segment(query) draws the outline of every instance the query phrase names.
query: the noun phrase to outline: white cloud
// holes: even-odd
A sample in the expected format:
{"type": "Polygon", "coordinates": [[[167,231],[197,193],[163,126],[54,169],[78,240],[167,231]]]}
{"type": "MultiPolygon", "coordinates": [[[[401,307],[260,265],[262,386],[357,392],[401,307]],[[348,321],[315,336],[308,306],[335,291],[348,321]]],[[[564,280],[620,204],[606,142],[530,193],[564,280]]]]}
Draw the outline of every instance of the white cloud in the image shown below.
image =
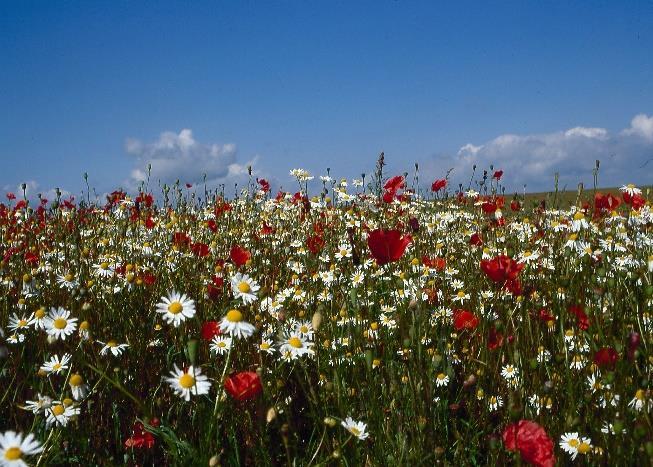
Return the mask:
{"type": "Polygon", "coordinates": [[[134,189],[147,178],[148,166],[151,166],[150,177],[151,181],[170,184],[178,180],[182,183],[188,183],[195,184],[203,181],[205,175],[208,182],[215,183],[229,181],[247,174],[247,166],[257,163],[257,157],[243,165],[236,163],[236,144],[204,144],[197,141],[190,129],[183,129],[179,133],[169,132],[161,133],[156,141],[147,143],[131,138],[126,140],[125,148],[128,153],[135,157],[135,165],[131,172],[129,179],[126,183],[130,189],[134,189]]]}
{"type": "Polygon", "coordinates": [[[424,164],[427,175],[436,178],[443,175],[448,169],[453,168],[453,181],[467,183],[472,172],[472,166],[477,165],[477,173],[494,165],[494,169],[503,169],[505,184],[510,190],[521,190],[525,183],[528,191],[550,190],[554,189],[554,173],[559,173],[560,187],[575,188],[580,181],[590,187],[593,182],[592,172],[596,161],[600,159],[599,186],[609,186],[627,183],[650,184],[653,180],[649,173],[653,173],[653,118],[641,113],[633,119],[630,127],[614,135],[604,128],[577,127],[553,133],[526,135],[503,134],[481,145],[467,144],[461,147],[455,156],[440,155],[424,164]]]}
{"type": "Polygon", "coordinates": [[[632,119],[630,128],[623,130],[622,134],[629,135],[634,135],[639,136],[643,138],[648,141],[653,141],[653,116],[649,117],[645,114],[638,114],[632,119]]]}

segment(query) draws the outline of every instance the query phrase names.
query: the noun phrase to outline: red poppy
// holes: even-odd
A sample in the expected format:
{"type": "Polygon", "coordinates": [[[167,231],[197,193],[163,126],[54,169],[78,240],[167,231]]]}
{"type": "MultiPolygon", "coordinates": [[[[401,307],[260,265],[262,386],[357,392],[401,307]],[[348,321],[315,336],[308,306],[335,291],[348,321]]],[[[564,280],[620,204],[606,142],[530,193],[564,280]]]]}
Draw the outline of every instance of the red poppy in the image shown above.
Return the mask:
{"type": "Polygon", "coordinates": [[[495,171],[492,178],[498,180],[500,180],[502,177],[504,172],[502,171],[504,170],[498,170],[496,171],[495,171]]]}
{"type": "MultiPolygon", "coordinates": [[[[151,433],[145,430],[144,425],[140,422],[135,422],[133,426],[133,435],[124,442],[125,448],[142,448],[149,449],[153,447],[155,443],[155,438],[151,433]]],[[[158,419],[155,418],[150,421],[150,425],[157,428],[160,424],[158,419]]]]}
{"type": "Polygon", "coordinates": [[[446,187],[448,183],[446,179],[438,179],[433,182],[433,183],[431,187],[432,191],[436,192],[446,187]]]}
{"type": "Polygon", "coordinates": [[[577,321],[577,325],[579,329],[583,330],[587,330],[590,325],[589,319],[584,311],[582,305],[571,305],[569,308],[569,312],[575,315],[577,321]]]}
{"type": "Polygon", "coordinates": [[[620,200],[611,194],[610,193],[606,194],[596,193],[594,199],[594,207],[596,211],[604,210],[608,211],[612,211],[616,209],[620,204],[620,200]]]}
{"type": "Polygon", "coordinates": [[[445,269],[446,265],[446,259],[439,257],[430,258],[426,255],[422,257],[422,264],[426,266],[431,268],[435,268],[436,270],[441,271],[445,269]]]}
{"type": "Polygon", "coordinates": [[[519,451],[522,460],[539,467],[553,467],[555,464],[554,447],[553,442],[549,437],[543,427],[535,422],[528,420],[521,420],[518,422],[507,426],[504,431],[502,436],[505,448],[511,451],[519,451]]]}
{"type": "Polygon", "coordinates": [[[257,182],[260,186],[262,191],[263,191],[266,193],[270,191],[270,186],[269,182],[265,179],[260,179],[256,178],[257,182]]]}
{"type": "Polygon", "coordinates": [[[482,271],[495,283],[501,283],[507,290],[516,295],[521,295],[521,285],[518,276],[524,265],[518,263],[513,259],[505,255],[500,255],[490,260],[481,260],[480,266],[482,271]]]}
{"type": "Polygon", "coordinates": [[[603,347],[596,352],[593,360],[596,365],[603,369],[614,369],[619,357],[615,349],[611,347],[603,347]]]}
{"type": "Polygon", "coordinates": [[[321,252],[325,244],[324,239],[319,235],[314,235],[308,237],[306,241],[307,247],[312,254],[317,255],[321,252]]]}
{"type": "Polygon", "coordinates": [[[211,219],[207,221],[207,226],[213,233],[217,232],[217,224],[215,220],[211,219]]]}
{"type": "Polygon", "coordinates": [[[222,276],[215,276],[212,278],[212,282],[207,285],[207,294],[211,300],[216,300],[222,295],[224,280],[222,276]]]}
{"type": "Polygon", "coordinates": [[[244,371],[230,376],[225,380],[224,385],[226,391],[237,401],[244,401],[252,399],[258,396],[262,391],[262,384],[260,378],[256,372],[244,371]]]}
{"type": "Polygon", "coordinates": [[[197,243],[193,243],[191,246],[191,251],[198,257],[205,257],[209,255],[210,253],[210,249],[208,245],[204,243],[199,242],[197,243]]]}
{"type": "Polygon", "coordinates": [[[406,248],[412,241],[411,235],[402,235],[400,231],[394,230],[377,229],[370,232],[367,239],[369,248],[372,255],[380,266],[388,263],[398,261],[402,256],[406,248]]]}
{"type": "Polygon", "coordinates": [[[219,325],[218,321],[208,321],[203,324],[201,331],[201,335],[202,339],[209,341],[213,339],[213,337],[220,335],[222,332],[219,325]]]}
{"type": "Polygon", "coordinates": [[[480,321],[478,317],[473,313],[469,311],[462,309],[458,309],[453,312],[453,319],[454,327],[457,331],[461,331],[467,329],[474,330],[478,325],[480,321]]]}
{"type": "Polygon", "coordinates": [[[8,192],[6,195],[7,199],[11,201],[16,199],[16,195],[12,192],[8,192]]]}
{"type": "Polygon", "coordinates": [[[251,255],[249,251],[237,245],[236,245],[231,248],[230,255],[231,260],[239,267],[245,264],[250,259],[251,255]]]}
{"type": "Polygon", "coordinates": [[[190,187],[191,189],[193,185],[190,183],[186,183],[186,188],[190,189],[190,187]]]}
{"type": "Polygon", "coordinates": [[[481,236],[477,233],[473,233],[475,234],[472,234],[469,241],[470,245],[479,246],[483,245],[483,241],[481,236]]]}
{"type": "Polygon", "coordinates": [[[504,341],[504,337],[502,333],[498,332],[494,326],[492,326],[489,332],[488,339],[488,350],[494,350],[502,346],[504,341]]]}
{"type": "Polygon", "coordinates": [[[405,186],[405,178],[402,176],[396,176],[391,178],[385,183],[384,188],[387,192],[388,191],[395,193],[400,189],[403,189],[405,186]]]}
{"type": "Polygon", "coordinates": [[[510,207],[512,211],[516,212],[520,210],[521,206],[520,202],[517,200],[512,200],[510,204],[510,207]]]}

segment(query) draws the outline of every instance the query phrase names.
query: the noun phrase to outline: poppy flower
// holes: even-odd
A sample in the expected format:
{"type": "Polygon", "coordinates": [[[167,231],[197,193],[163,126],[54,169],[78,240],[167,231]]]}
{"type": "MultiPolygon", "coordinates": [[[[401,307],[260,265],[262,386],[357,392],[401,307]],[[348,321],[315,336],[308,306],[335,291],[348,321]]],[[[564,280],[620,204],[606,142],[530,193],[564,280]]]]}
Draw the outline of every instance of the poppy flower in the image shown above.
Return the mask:
{"type": "Polygon", "coordinates": [[[520,202],[517,200],[512,200],[510,204],[510,207],[513,212],[516,212],[520,210],[521,206],[520,202]]]}
{"type": "Polygon", "coordinates": [[[402,176],[396,176],[391,178],[385,183],[384,188],[385,190],[393,193],[396,193],[399,189],[403,189],[405,186],[405,178],[402,176]]]}
{"type": "Polygon", "coordinates": [[[367,241],[372,255],[380,266],[384,265],[388,263],[398,261],[404,253],[406,248],[412,241],[411,235],[402,235],[400,231],[396,230],[375,229],[369,233],[367,241]]]}
{"type": "Polygon", "coordinates": [[[191,251],[198,257],[202,258],[207,256],[210,254],[210,250],[208,245],[204,243],[199,242],[197,243],[193,243],[191,246],[191,251]]]}
{"type": "Polygon", "coordinates": [[[308,236],[306,243],[307,247],[312,254],[317,255],[321,252],[325,244],[324,239],[319,235],[308,236]]]}
{"type": "MultiPolygon", "coordinates": [[[[132,429],[133,433],[132,437],[127,439],[124,444],[126,448],[142,448],[149,449],[153,447],[155,443],[155,438],[151,433],[145,430],[144,425],[140,422],[135,422],[132,429]]],[[[155,418],[150,421],[151,426],[158,427],[160,424],[159,420],[155,418]]]]}
{"type": "Polygon", "coordinates": [[[471,235],[469,242],[469,244],[475,246],[479,246],[483,245],[483,241],[481,236],[477,233],[475,233],[471,235]]]}
{"type": "Polygon", "coordinates": [[[207,286],[207,294],[211,300],[216,301],[222,294],[223,290],[224,280],[222,276],[214,276],[211,282],[207,286]]]}
{"type": "Polygon", "coordinates": [[[494,282],[502,284],[507,290],[516,295],[521,295],[521,285],[518,278],[519,274],[525,265],[517,262],[513,259],[505,255],[500,255],[490,260],[481,260],[480,265],[481,270],[494,282]]]}
{"type": "Polygon", "coordinates": [[[218,321],[208,321],[203,324],[201,331],[201,336],[203,340],[211,341],[215,336],[222,334],[218,321]]]}
{"type": "Polygon", "coordinates": [[[616,209],[620,204],[620,200],[611,194],[610,193],[606,194],[596,193],[594,199],[594,207],[596,211],[604,210],[608,211],[612,211],[616,209]]]}
{"type": "Polygon", "coordinates": [[[210,231],[215,233],[216,231],[217,233],[217,224],[215,220],[211,219],[209,220],[208,220],[206,224],[210,231]]]}
{"type": "Polygon", "coordinates": [[[497,181],[501,179],[503,175],[503,170],[499,170],[495,171],[492,178],[497,180],[497,181]]]}
{"type": "Polygon", "coordinates": [[[262,191],[266,193],[270,191],[270,186],[269,182],[265,179],[260,179],[256,178],[257,182],[260,186],[262,191]]]}
{"type": "Polygon", "coordinates": [[[262,384],[260,378],[256,372],[244,371],[232,375],[225,379],[224,386],[226,391],[236,400],[241,402],[255,398],[262,392],[262,384]]]}
{"type": "Polygon", "coordinates": [[[589,319],[584,311],[583,307],[580,305],[571,305],[569,308],[569,312],[575,316],[577,321],[577,325],[579,329],[583,330],[587,330],[590,325],[589,319]]]}
{"type": "Polygon", "coordinates": [[[473,313],[469,311],[462,309],[458,309],[453,312],[453,319],[454,327],[457,331],[461,331],[466,329],[473,330],[477,327],[480,321],[478,317],[473,313]]]}
{"type": "Polygon", "coordinates": [[[596,365],[603,369],[614,369],[619,357],[615,349],[611,347],[603,347],[596,352],[593,360],[596,365]]]}
{"type": "Polygon", "coordinates": [[[519,422],[508,425],[505,429],[502,436],[505,448],[511,451],[519,451],[522,460],[538,467],[553,467],[555,464],[554,447],[553,442],[549,437],[543,427],[535,422],[528,420],[520,420],[519,422]]]}
{"type": "Polygon", "coordinates": [[[438,179],[433,182],[431,189],[433,192],[437,192],[446,187],[448,183],[446,179],[438,179]]]}
{"type": "Polygon", "coordinates": [[[502,346],[504,341],[504,337],[502,333],[498,332],[493,325],[489,332],[488,339],[488,350],[494,350],[502,346]]]}
{"type": "Polygon", "coordinates": [[[231,248],[230,255],[230,259],[239,267],[245,264],[250,259],[251,255],[249,251],[237,245],[236,245],[231,248]]]}

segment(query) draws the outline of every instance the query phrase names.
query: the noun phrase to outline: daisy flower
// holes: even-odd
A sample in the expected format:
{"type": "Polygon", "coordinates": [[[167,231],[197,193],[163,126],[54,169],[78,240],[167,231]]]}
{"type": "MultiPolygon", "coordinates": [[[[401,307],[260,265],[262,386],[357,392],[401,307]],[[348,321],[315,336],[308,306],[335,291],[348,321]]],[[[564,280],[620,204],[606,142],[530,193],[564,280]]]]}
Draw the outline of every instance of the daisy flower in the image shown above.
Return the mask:
{"type": "Polygon", "coordinates": [[[15,332],[19,330],[23,330],[33,324],[33,318],[29,318],[24,316],[19,317],[15,312],[9,319],[8,327],[11,331],[15,332]]]}
{"type": "Polygon", "coordinates": [[[180,294],[173,290],[167,297],[162,297],[161,300],[157,305],[156,312],[162,314],[164,320],[168,323],[178,327],[183,320],[184,322],[187,318],[191,318],[196,314],[195,302],[184,294],[180,294]]]}
{"type": "Polygon", "coordinates": [[[449,380],[449,376],[443,373],[439,373],[436,377],[436,386],[439,387],[445,386],[448,384],[449,380]]]}
{"type": "Polygon", "coordinates": [[[30,411],[35,414],[41,413],[47,409],[52,405],[52,399],[48,396],[43,396],[38,392],[36,401],[26,401],[23,408],[30,411]]]}
{"type": "Polygon", "coordinates": [[[233,337],[242,338],[250,337],[254,332],[256,328],[251,324],[244,321],[242,313],[236,309],[232,309],[224,316],[220,322],[220,328],[222,332],[233,337]]]}
{"type": "Polygon", "coordinates": [[[46,412],[46,428],[52,427],[52,425],[65,427],[73,416],[79,415],[80,409],[73,406],[71,400],[69,405],[64,402],[55,401],[51,407],[46,412]]]}
{"type": "Polygon", "coordinates": [[[85,398],[89,392],[89,388],[87,384],[85,384],[84,380],[81,375],[76,373],[71,376],[68,382],[74,399],[78,401],[85,398]]]}
{"type": "Polygon", "coordinates": [[[40,444],[31,433],[24,437],[23,435],[10,430],[0,435],[0,465],[10,467],[25,467],[28,465],[23,459],[24,456],[30,456],[40,453],[43,449],[40,444]]]}
{"type": "Polygon", "coordinates": [[[174,370],[170,372],[171,377],[166,377],[165,379],[179,396],[184,398],[184,399],[189,402],[191,394],[198,395],[208,394],[211,384],[206,376],[201,374],[201,369],[191,366],[186,369],[180,369],[175,363],[174,370]]]}
{"type": "Polygon", "coordinates": [[[232,292],[235,299],[241,299],[245,305],[249,304],[257,300],[256,292],[261,288],[250,276],[240,273],[236,273],[231,279],[232,292]]]}
{"type": "Polygon", "coordinates": [[[304,355],[310,355],[314,354],[314,350],[312,349],[313,343],[300,337],[299,333],[291,333],[286,335],[286,339],[279,343],[280,347],[280,351],[284,359],[293,360],[304,355]]]}
{"type": "Polygon", "coordinates": [[[576,432],[571,433],[566,433],[561,436],[561,440],[559,444],[560,448],[568,454],[570,455],[572,460],[575,460],[578,454],[587,454],[591,449],[591,439],[587,437],[582,437],[576,432]]]}
{"type": "Polygon", "coordinates": [[[68,364],[73,355],[65,353],[61,358],[57,355],[53,355],[50,360],[44,363],[40,368],[43,371],[47,373],[60,373],[67,369],[68,369],[68,364]]]}
{"type": "Polygon", "coordinates": [[[633,184],[629,184],[627,185],[623,185],[620,189],[621,193],[626,193],[632,196],[636,195],[641,194],[642,191],[633,184]]]}
{"type": "Polygon", "coordinates": [[[70,318],[70,311],[60,307],[58,308],[51,308],[47,316],[44,320],[45,329],[48,335],[56,339],[66,340],[66,337],[74,333],[77,327],[77,318],[70,318]]]}
{"type": "Polygon", "coordinates": [[[519,371],[515,366],[508,364],[503,367],[501,371],[501,375],[507,380],[510,380],[517,377],[519,373],[519,371]]]}
{"type": "Polygon", "coordinates": [[[101,341],[97,341],[98,343],[103,345],[103,347],[100,351],[100,355],[103,356],[110,352],[116,357],[120,356],[126,348],[130,346],[127,344],[119,344],[114,340],[110,340],[105,343],[101,341]]]}
{"type": "Polygon", "coordinates": [[[211,351],[217,354],[221,355],[227,353],[231,349],[232,339],[231,337],[214,336],[211,342],[210,347],[211,351]]]}
{"type": "Polygon", "coordinates": [[[75,277],[72,273],[68,273],[64,275],[58,275],[56,280],[60,287],[70,290],[76,288],[79,284],[75,277]]]}
{"type": "Polygon", "coordinates": [[[366,423],[354,421],[351,417],[347,417],[344,421],[341,422],[341,425],[354,436],[360,440],[364,440],[370,435],[366,431],[367,427],[366,423]]]}

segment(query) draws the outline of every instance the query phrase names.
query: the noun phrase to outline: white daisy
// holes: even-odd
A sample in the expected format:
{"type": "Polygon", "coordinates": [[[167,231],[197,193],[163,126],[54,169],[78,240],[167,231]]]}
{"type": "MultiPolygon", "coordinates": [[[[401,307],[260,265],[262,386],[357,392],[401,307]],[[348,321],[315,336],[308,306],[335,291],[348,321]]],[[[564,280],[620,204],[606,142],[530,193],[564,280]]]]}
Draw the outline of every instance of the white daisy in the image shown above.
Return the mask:
{"type": "Polygon", "coordinates": [[[85,384],[84,380],[81,375],[77,374],[71,375],[68,382],[74,399],[78,401],[85,398],[89,392],[89,385],[85,384]]]}
{"type": "Polygon", "coordinates": [[[25,467],[28,465],[23,459],[24,456],[30,456],[40,453],[43,449],[39,441],[37,441],[31,433],[23,438],[22,434],[10,430],[0,435],[0,465],[10,467],[25,467]]]}
{"type": "Polygon", "coordinates": [[[232,338],[228,337],[214,336],[211,342],[210,347],[211,351],[217,354],[221,355],[227,353],[231,348],[232,342],[232,338]]]}
{"type": "Polygon", "coordinates": [[[27,317],[23,315],[19,317],[15,312],[9,319],[8,327],[10,330],[15,332],[19,330],[24,330],[33,324],[33,317],[27,317]]]}
{"type": "Polygon", "coordinates": [[[58,401],[54,401],[52,405],[46,412],[46,429],[53,425],[65,427],[73,416],[79,415],[81,409],[74,407],[72,404],[68,405],[58,401]]]}
{"type": "Polygon", "coordinates": [[[241,299],[245,305],[249,304],[257,300],[256,292],[261,288],[250,276],[240,273],[236,273],[231,279],[232,292],[235,299],[241,299]]]}
{"type": "Polygon", "coordinates": [[[67,336],[71,335],[75,332],[77,325],[77,318],[70,318],[70,311],[60,307],[58,308],[51,308],[47,316],[44,320],[44,324],[47,334],[56,339],[65,340],[67,336]]]}
{"type": "Polygon", "coordinates": [[[223,317],[220,323],[220,328],[222,332],[233,337],[242,338],[246,338],[252,335],[256,328],[250,323],[243,321],[243,314],[238,310],[232,309],[223,317]]]}
{"type": "Polygon", "coordinates": [[[110,340],[105,343],[101,341],[97,341],[98,343],[104,345],[100,351],[100,355],[103,356],[110,352],[111,352],[113,356],[117,357],[121,355],[125,349],[130,346],[127,344],[119,344],[114,340],[110,340]]]}
{"type": "Polygon", "coordinates": [[[560,448],[570,455],[572,460],[575,460],[578,454],[587,454],[591,449],[591,442],[590,438],[580,436],[576,431],[572,433],[566,433],[561,436],[561,440],[559,444],[560,448]]]}
{"type": "Polygon", "coordinates": [[[178,327],[180,323],[188,318],[192,318],[196,314],[195,302],[184,294],[180,294],[173,290],[167,297],[162,297],[160,302],[157,305],[156,312],[162,314],[164,320],[168,323],[178,327]]]}
{"type": "Polygon", "coordinates": [[[40,413],[49,408],[52,404],[52,399],[48,396],[43,396],[38,392],[36,401],[26,401],[23,409],[28,410],[35,414],[40,413]]]}
{"type": "Polygon", "coordinates": [[[443,373],[439,373],[436,377],[436,386],[439,387],[447,386],[449,382],[449,376],[443,373]]]}
{"type": "Polygon", "coordinates": [[[354,436],[360,440],[364,440],[370,435],[366,432],[367,427],[366,423],[354,421],[351,417],[347,417],[344,421],[341,422],[341,425],[354,436]]]}
{"type": "Polygon", "coordinates": [[[166,377],[165,379],[179,396],[184,398],[188,402],[191,395],[199,395],[208,394],[211,384],[206,376],[201,374],[201,370],[192,366],[185,370],[181,369],[175,364],[174,371],[170,372],[171,377],[166,377]]]}
{"type": "Polygon", "coordinates": [[[47,373],[60,373],[67,369],[68,369],[68,364],[73,355],[65,353],[61,358],[57,355],[53,355],[50,360],[44,363],[40,368],[42,370],[47,373]]]}
{"type": "Polygon", "coordinates": [[[311,348],[315,345],[311,342],[302,338],[299,333],[293,332],[291,333],[286,333],[285,339],[279,342],[282,358],[288,360],[292,360],[305,355],[313,355],[315,351],[311,348]]]}

